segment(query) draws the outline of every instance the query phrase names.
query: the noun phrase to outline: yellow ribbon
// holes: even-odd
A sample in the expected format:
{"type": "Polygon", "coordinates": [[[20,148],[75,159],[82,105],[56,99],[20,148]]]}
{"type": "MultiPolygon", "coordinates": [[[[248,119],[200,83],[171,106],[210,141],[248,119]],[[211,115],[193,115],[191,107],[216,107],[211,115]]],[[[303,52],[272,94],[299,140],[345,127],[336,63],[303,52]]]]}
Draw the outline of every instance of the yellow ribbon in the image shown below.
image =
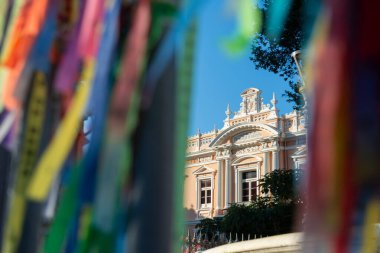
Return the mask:
{"type": "Polygon", "coordinates": [[[363,230],[363,237],[362,235],[363,240],[362,244],[363,246],[361,252],[365,253],[369,253],[376,252],[377,247],[378,243],[378,239],[376,233],[375,223],[378,223],[380,220],[380,202],[377,200],[371,200],[367,205],[365,215],[365,222],[363,230]]]}
{"type": "Polygon", "coordinates": [[[43,201],[47,196],[52,183],[55,179],[75,140],[78,132],[81,125],[82,117],[88,99],[93,73],[93,62],[89,62],[82,73],[82,78],[85,82],[79,86],[70,108],[57,131],[53,139],[44,153],[36,168],[36,169],[28,188],[28,197],[33,200],[38,201],[43,201]]]}

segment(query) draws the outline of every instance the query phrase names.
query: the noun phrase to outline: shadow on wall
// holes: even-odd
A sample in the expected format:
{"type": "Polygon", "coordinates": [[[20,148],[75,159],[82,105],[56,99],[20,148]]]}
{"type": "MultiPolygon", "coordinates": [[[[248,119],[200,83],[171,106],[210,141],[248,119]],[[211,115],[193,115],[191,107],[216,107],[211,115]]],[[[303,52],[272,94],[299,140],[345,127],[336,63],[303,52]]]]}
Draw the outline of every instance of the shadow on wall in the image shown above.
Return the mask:
{"type": "Polygon", "coordinates": [[[184,208],[185,220],[186,221],[192,221],[196,219],[197,215],[197,214],[192,204],[190,208],[184,208]]]}

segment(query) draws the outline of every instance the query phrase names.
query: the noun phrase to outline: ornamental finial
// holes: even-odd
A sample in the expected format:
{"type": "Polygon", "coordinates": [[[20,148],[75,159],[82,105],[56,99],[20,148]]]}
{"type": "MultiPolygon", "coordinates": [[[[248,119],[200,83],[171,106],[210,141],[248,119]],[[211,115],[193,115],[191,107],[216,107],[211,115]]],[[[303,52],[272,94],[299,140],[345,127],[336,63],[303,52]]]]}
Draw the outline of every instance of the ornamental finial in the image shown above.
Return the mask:
{"type": "Polygon", "coordinates": [[[227,118],[230,118],[231,113],[232,115],[230,108],[230,104],[228,104],[227,107],[226,111],[225,111],[227,118]]]}
{"type": "Polygon", "coordinates": [[[276,110],[277,109],[276,106],[277,102],[278,102],[276,98],[275,94],[273,91],[273,96],[271,102],[273,106],[272,110],[273,109],[276,110]]]}

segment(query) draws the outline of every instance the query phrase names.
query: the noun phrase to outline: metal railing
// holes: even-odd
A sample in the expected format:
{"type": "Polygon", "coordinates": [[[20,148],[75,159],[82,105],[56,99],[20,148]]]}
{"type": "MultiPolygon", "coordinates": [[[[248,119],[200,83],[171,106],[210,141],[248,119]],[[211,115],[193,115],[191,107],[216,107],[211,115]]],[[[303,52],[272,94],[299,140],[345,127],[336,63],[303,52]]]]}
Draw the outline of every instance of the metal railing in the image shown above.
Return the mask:
{"type": "Polygon", "coordinates": [[[228,237],[225,233],[216,232],[210,239],[207,234],[197,233],[195,232],[191,237],[189,230],[187,236],[183,236],[182,249],[182,253],[195,253],[199,252],[219,246],[232,243],[261,238],[268,236],[260,234],[244,234],[238,235],[236,232],[234,236],[231,232],[228,237]]]}

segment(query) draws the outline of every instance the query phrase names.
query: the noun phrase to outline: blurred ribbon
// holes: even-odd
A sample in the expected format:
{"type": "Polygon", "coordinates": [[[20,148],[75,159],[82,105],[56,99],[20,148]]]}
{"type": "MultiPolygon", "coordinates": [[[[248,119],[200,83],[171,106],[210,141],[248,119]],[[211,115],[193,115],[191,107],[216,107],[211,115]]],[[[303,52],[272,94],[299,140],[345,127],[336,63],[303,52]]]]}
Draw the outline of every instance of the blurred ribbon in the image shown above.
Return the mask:
{"type": "Polygon", "coordinates": [[[235,5],[235,9],[237,20],[237,29],[233,38],[227,39],[223,42],[223,48],[231,55],[235,55],[243,52],[250,44],[252,40],[260,30],[262,25],[262,17],[260,9],[257,6],[257,2],[252,3],[252,0],[234,0],[233,3],[235,5]]]}
{"type": "Polygon", "coordinates": [[[282,0],[280,1],[271,1],[269,5],[268,16],[267,22],[268,22],[267,34],[271,37],[274,38],[278,38],[281,34],[291,8],[293,0],[282,0]]]}
{"type": "Polygon", "coordinates": [[[10,208],[14,211],[9,213],[2,252],[16,252],[23,225],[26,205],[26,188],[30,180],[31,175],[38,156],[43,125],[45,114],[45,110],[47,95],[47,85],[45,75],[41,72],[37,72],[34,77],[32,83],[32,88],[30,101],[27,108],[24,137],[21,144],[20,159],[16,171],[13,196],[10,208]]]}
{"type": "Polygon", "coordinates": [[[28,188],[28,197],[37,201],[42,201],[46,199],[49,190],[52,183],[63,164],[64,160],[67,156],[72,146],[79,129],[87,101],[90,89],[91,89],[93,72],[93,62],[87,62],[81,79],[83,81],[79,86],[72,103],[57,131],[49,146],[42,156],[41,159],[36,167],[36,172],[33,174],[31,182],[28,188]]]}

